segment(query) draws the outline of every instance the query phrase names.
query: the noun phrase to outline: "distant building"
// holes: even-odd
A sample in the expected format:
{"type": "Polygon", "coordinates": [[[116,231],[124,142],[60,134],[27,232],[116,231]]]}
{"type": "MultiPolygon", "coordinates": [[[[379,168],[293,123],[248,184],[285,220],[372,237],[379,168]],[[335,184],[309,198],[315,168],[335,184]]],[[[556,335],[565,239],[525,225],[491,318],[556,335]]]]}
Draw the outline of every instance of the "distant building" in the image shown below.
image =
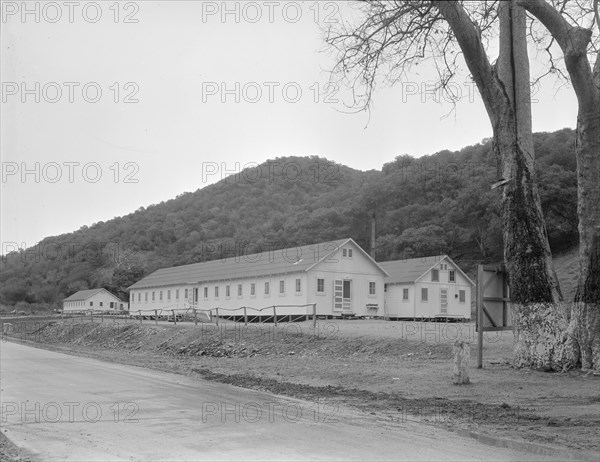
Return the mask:
{"type": "Polygon", "coordinates": [[[111,311],[128,310],[128,304],[103,288],[96,289],[82,290],[75,293],[63,300],[63,312],[86,311],[111,311]]]}
{"type": "MultiPolygon", "coordinates": [[[[326,243],[276,250],[269,249],[259,253],[157,270],[130,287],[130,314],[154,315],[155,310],[163,313],[188,311],[192,308],[203,310],[219,308],[219,316],[242,316],[242,311],[230,311],[244,306],[258,309],[270,306],[277,305],[277,316],[312,314],[312,306],[301,306],[317,303],[317,314],[323,316],[383,316],[384,296],[384,283],[387,273],[357,244],[350,238],[326,243]]],[[[272,315],[273,310],[261,312],[263,316],[272,315]]],[[[249,315],[258,315],[257,311],[248,311],[249,315]]]]}
{"type": "Polygon", "coordinates": [[[455,318],[469,320],[471,316],[471,292],[475,285],[471,279],[446,255],[382,262],[378,263],[390,276],[386,278],[385,291],[385,317],[393,319],[416,319],[455,318]]]}

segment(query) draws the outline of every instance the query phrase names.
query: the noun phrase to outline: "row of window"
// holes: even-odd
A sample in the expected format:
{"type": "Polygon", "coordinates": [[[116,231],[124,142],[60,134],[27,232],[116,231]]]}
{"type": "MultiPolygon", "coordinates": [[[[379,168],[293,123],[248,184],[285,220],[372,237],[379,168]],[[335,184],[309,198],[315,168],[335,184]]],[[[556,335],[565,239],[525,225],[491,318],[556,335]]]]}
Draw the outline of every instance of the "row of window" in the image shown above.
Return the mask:
{"type": "MultiPolygon", "coordinates": [[[[144,301],[148,303],[150,295],[150,301],[156,301],[158,296],[158,300],[162,302],[166,296],[166,301],[171,301],[173,294],[176,301],[180,299],[180,289],[174,289],[174,294],[171,289],[156,291],[144,292],[144,301]]],[[[185,300],[193,296],[194,301],[198,302],[198,289],[189,289],[185,288],[183,295],[185,300]]],[[[317,278],[316,283],[316,293],[325,293],[325,279],[321,278],[317,278]]],[[[297,296],[302,293],[302,280],[296,277],[294,285],[294,291],[297,296]]],[[[278,293],[285,296],[287,288],[285,280],[279,280],[278,293]]],[[[368,293],[371,297],[376,295],[376,282],[369,282],[368,287],[368,293]]],[[[265,281],[263,287],[263,294],[270,297],[271,291],[271,285],[269,281],[265,281]]],[[[131,303],[142,302],[142,292],[137,292],[137,300],[134,292],[131,296],[131,303]]],[[[257,290],[256,282],[250,283],[250,296],[256,296],[257,290]]],[[[243,284],[237,284],[237,297],[243,297],[243,284]]],[[[225,298],[231,298],[231,285],[225,285],[225,298]]],[[[220,298],[220,286],[214,286],[213,289],[214,298],[220,298]]],[[[203,294],[204,299],[209,299],[209,287],[203,287],[203,294]]],[[[348,249],[350,258],[352,256],[351,249],[348,249]]]]}
{"type": "MultiPolygon", "coordinates": [[[[109,307],[112,308],[117,308],[118,303],[116,302],[109,302],[109,307]]],[[[78,304],[75,306],[85,306],[85,302],[81,301],[83,302],[76,302],[78,304]]],[[[98,301],[98,306],[102,307],[104,306],[102,301],[100,301],[99,303],[98,301]]],[[[89,301],[89,306],[94,306],[94,302],[93,301],[89,301]]],[[[121,309],[123,306],[122,302],[120,305],[121,309]]],[[[71,302],[74,303],[76,303],[75,302],[71,302]]],[[[72,306],[74,305],[69,305],[72,306]]]]}
{"type": "MultiPolygon", "coordinates": [[[[421,301],[423,302],[427,302],[429,297],[428,296],[428,288],[421,288],[421,301]]],[[[459,290],[459,302],[461,303],[465,303],[466,299],[466,294],[465,290],[460,289],[462,290],[459,290]]],[[[409,289],[407,288],[403,288],[403,293],[402,300],[405,301],[409,301],[409,289]]]]}
{"type": "MultiPolygon", "coordinates": [[[[431,278],[432,282],[440,282],[439,269],[432,269],[431,274],[431,278]]],[[[454,283],[456,280],[455,270],[449,270],[448,273],[448,282],[454,283]]],[[[447,268],[447,265],[442,265],[442,269],[447,268]]]]}
{"type": "MultiPolygon", "coordinates": [[[[286,291],[286,280],[279,280],[278,294],[285,295],[286,291]]],[[[302,282],[300,278],[296,278],[295,281],[295,294],[301,294],[302,290],[302,282]]],[[[264,282],[263,291],[264,295],[268,296],[271,292],[270,281],[264,282]]],[[[250,283],[250,296],[256,296],[256,283],[250,283]]],[[[237,297],[243,297],[243,284],[237,284],[237,297]]],[[[231,296],[231,285],[225,285],[225,297],[228,298],[231,296]]],[[[214,298],[219,298],[219,286],[214,286],[214,298]]],[[[209,287],[204,287],[204,299],[209,299],[209,287]]]]}
{"type": "MultiPolygon", "coordinates": [[[[172,300],[172,289],[165,290],[154,291],[150,291],[151,301],[156,301],[157,292],[158,294],[158,300],[163,302],[165,294],[167,302],[172,300]]],[[[302,291],[301,279],[297,278],[295,281],[295,293],[299,295],[302,291]]],[[[279,280],[279,294],[285,295],[286,287],[285,280],[279,280]]],[[[270,295],[270,282],[264,282],[264,295],[270,295]]],[[[250,283],[250,296],[256,296],[256,283],[250,283]]],[[[243,284],[237,284],[237,297],[243,297],[243,284]]],[[[183,295],[186,300],[192,296],[192,289],[188,289],[186,288],[183,295]]],[[[231,297],[231,285],[225,285],[225,297],[231,297]]],[[[174,300],[180,300],[180,289],[174,289],[174,300]]],[[[219,286],[214,286],[214,297],[219,299],[219,286]]],[[[209,287],[204,287],[204,298],[208,300],[209,294],[209,287]]],[[[137,302],[142,302],[142,292],[137,292],[137,302]]],[[[144,292],[144,300],[145,302],[149,301],[149,292],[144,292]]],[[[198,297],[198,289],[194,289],[194,301],[197,301],[198,297]]],[[[131,299],[132,304],[136,302],[136,298],[135,294],[132,294],[131,299]]]]}

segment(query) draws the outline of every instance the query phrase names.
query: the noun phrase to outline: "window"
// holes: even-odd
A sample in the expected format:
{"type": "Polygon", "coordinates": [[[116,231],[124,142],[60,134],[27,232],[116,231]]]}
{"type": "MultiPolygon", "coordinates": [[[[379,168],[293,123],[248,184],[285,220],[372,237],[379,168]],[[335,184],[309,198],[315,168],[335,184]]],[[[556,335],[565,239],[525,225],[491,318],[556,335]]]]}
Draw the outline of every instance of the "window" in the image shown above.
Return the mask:
{"type": "Polygon", "coordinates": [[[403,295],[402,300],[407,301],[409,300],[409,289],[407,288],[403,288],[403,295]]]}
{"type": "Polygon", "coordinates": [[[162,302],[163,298],[163,292],[162,289],[159,293],[159,300],[161,300],[162,302]]]}
{"type": "Polygon", "coordinates": [[[90,306],[93,306],[93,301],[90,301],[90,306]]]}
{"type": "Polygon", "coordinates": [[[171,298],[171,290],[168,290],[167,293],[167,300],[170,300],[171,298]]]}
{"type": "Polygon", "coordinates": [[[352,249],[348,249],[348,257],[350,257],[351,259],[352,255],[352,249]]]}
{"type": "Polygon", "coordinates": [[[180,292],[178,288],[177,290],[176,288],[175,295],[176,300],[179,300],[179,296],[180,292]]]}
{"type": "Polygon", "coordinates": [[[280,280],[279,283],[279,293],[281,294],[285,294],[285,282],[284,280],[280,280]]]}
{"type": "Polygon", "coordinates": [[[426,288],[422,288],[421,291],[421,301],[428,301],[428,289],[426,288]]]}
{"type": "Polygon", "coordinates": [[[188,289],[186,288],[184,292],[184,298],[187,299],[188,299],[188,289]]]}
{"type": "Polygon", "coordinates": [[[376,283],[374,282],[369,282],[369,295],[376,295],[376,283]]]}
{"type": "Polygon", "coordinates": [[[449,273],[449,282],[455,282],[455,272],[454,270],[450,270],[449,273]]]}
{"type": "Polygon", "coordinates": [[[465,303],[466,299],[466,294],[465,290],[459,290],[459,302],[461,303],[465,303]]]}
{"type": "Polygon", "coordinates": [[[347,257],[347,250],[345,247],[343,250],[343,257],[347,257]]]}
{"type": "Polygon", "coordinates": [[[99,306],[103,306],[103,302],[99,302],[99,306]]]}
{"type": "Polygon", "coordinates": [[[208,287],[204,287],[204,298],[207,299],[208,297],[208,287]]]}
{"type": "Polygon", "coordinates": [[[269,286],[269,282],[265,282],[264,285],[264,293],[265,295],[269,295],[270,288],[269,286]]]}
{"type": "Polygon", "coordinates": [[[219,296],[219,288],[220,287],[216,286],[214,288],[214,294],[215,298],[218,298],[219,296]]]}
{"type": "Polygon", "coordinates": [[[237,295],[241,297],[243,293],[242,288],[243,287],[242,284],[238,284],[237,295]]]}
{"type": "Polygon", "coordinates": [[[437,269],[432,269],[432,274],[431,272],[432,278],[432,282],[439,282],[439,270],[437,269]]]}
{"type": "Polygon", "coordinates": [[[255,288],[255,283],[251,283],[250,294],[251,296],[255,296],[255,292],[256,286],[255,288]]]}
{"type": "Polygon", "coordinates": [[[141,293],[142,292],[138,293],[138,302],[141,302],[141,293]]]}
{"type": "Polygon", "coordinates": [[[299,278],[298,277],[295,281],[295,289],[296,293],[300,293],[301,291],[301,279],[299,278]]]}
{"type": "Polygon", "coordinates": [[[225,287],[226,291],[225,291],[226,293],[226,297],[230,297],[230,285],[226,285],[226,289],[225,287]]]}
{"type": "Polygon", "coordinates": [[[148,292],[145,292],[145,298],[144,296],[146,303],[148,300],[148,292]]]}
{"type": "Polygon", "coordinates": [[[198,302],[199,294],[199,290],[198,288],[194,288],[194,297],[193,302],[196,303],[198,302]]]}
{"type": "Polygon", "coordinates": [[[322,293],[326,292],[325,291],[325,280],[320,278],[318,278],[317,281],[317,292],[322,293]]]}
{"type": "Polygon", "coordinates": [[[155,301],[155,291],[152,291],[152,301],[155,301]]]}
{"type": "Polygon", "coordinates": [[[112,309],[114,305],[114,302],[110,302],[109,307],[112,309]]]}

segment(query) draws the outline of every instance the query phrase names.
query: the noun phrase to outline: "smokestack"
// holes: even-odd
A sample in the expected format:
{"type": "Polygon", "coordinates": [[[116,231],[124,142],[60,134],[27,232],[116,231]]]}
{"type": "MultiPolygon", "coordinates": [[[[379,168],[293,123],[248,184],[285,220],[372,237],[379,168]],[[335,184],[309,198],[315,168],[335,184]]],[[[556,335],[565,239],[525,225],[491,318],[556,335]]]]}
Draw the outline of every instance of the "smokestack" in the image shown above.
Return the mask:
{"type": "Polygon", "coordinates": [[[376,235],[375,237],[376,229],[375,217],[375,213],[374,211],[372,215],[371,230],[371,256],[374,260],[375,258],[375,243],[376,235]]]}

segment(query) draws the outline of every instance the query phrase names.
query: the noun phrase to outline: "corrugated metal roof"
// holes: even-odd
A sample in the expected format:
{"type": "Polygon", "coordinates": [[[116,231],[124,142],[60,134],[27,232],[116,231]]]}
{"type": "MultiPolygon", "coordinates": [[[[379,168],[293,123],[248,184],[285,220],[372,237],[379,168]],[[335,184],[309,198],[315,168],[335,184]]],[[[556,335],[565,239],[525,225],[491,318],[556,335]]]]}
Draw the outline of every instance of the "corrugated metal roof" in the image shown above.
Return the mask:
{"type": "Polygon", "coordinates": [[[63,300],[64,301],[79,301],[86,300],[97,293],[105,289],[101,288],[98,288],[100,289],[95,289],[81,290],[75,293],[63,300]]]}
{"type": "Polygon", "coordinates": [[[262,252],[249,255],[233,257],[205,262],[160,269],[132,285],[128,289],[136,289],[174,285],[195,284],[213,281],[291,273],[306,271],[348,242],[352,242],[356,247],[361,248],[351,239],[343,239],[325,243],[275,250],[269,249],[262,252]]]}
{"type": "Polygon", "coordinates": [[[383,262],[377,262],[390,276],[390,278],[386,280],[386,283],[409,283],[414,282],[428,270],[436,264],[448,257],[445,255],[439,255],[437,256],[431,256],[408,259],[383,262]]]}

